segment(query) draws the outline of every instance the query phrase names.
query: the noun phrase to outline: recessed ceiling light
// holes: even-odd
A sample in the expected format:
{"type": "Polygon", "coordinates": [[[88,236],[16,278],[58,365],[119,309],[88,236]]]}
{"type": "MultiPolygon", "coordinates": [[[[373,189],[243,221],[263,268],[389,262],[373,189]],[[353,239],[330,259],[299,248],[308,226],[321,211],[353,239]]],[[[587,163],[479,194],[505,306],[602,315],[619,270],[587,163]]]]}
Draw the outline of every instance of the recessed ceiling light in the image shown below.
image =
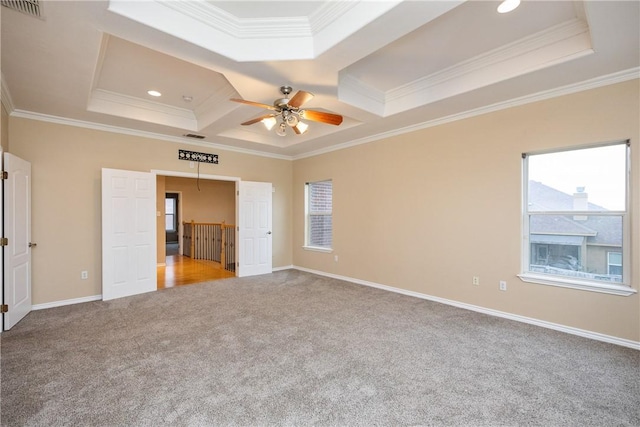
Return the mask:
{"type": "Polygon", "coordinates": [[[507,13],[512,11],[517,8],[520,4],[520,0],[504,0],[498,7],[497,9],[498,13],[507,13]]]}
{"type": "Polygon", "coordinates": [[[148,94],[155,97],[160,97],[162,94],[159,92],[154,90],[151,90],[147,91],[148,94]]]}

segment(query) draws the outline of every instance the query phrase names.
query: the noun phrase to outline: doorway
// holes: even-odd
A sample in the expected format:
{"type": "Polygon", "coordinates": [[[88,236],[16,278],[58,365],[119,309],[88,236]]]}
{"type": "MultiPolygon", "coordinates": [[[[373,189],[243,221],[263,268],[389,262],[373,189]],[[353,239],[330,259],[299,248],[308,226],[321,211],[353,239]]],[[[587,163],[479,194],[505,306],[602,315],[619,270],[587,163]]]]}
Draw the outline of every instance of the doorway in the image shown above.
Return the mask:
{"type": "MultiPolygon", "coordinates": [[[[236,221],[236,182],[232,181],[175,176],[157,175],[158,196],[164,195],[164,203],[158,203],[161,216],[158,222],[163,224],[164,232],[158,237],[158,255],[157,284],[158,289],[191,284],[231,277],[235,277],[235,268],[227,269],[220,258],[220,248],[214,249],[215,245],[221,246],[220,234],[211,232],[198,236],[193,235],[192,230],[200,230],[234,226],[236,221]],[[209,249],[202,251],[202,245],[206,245],[209,249]],[[194,249],[193,244],[197,242],[199,246],[194,249]]],[[[223,243],[229,248],[228,241],[223,243]]],[[[233,249],[234,242],[230,242],[233,249]]]]}
{"type": "Polygon", "coordinates": [[[165,193],[165,246],[166,256],[180,255],[179,244],[179,239],[180,235],[179,230],[179,225],[181,220],[179,207],[180,199],[180,193],[165,193]]]}

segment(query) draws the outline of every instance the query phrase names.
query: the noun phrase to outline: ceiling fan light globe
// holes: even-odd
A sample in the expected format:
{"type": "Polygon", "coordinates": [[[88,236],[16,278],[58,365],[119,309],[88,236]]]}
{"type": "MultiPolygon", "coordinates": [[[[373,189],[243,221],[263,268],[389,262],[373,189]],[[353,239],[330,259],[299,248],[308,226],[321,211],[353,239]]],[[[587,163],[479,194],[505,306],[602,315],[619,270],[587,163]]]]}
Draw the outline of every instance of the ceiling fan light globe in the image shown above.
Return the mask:
{"type": "Polygon", "coordinates": [[[279,136],[286,136],[286,124],[283,122],[282,121],[276,130],[276,134],[279,136]]]}
{"type": "Polygon", "coordinates": [[[266,128],[266,129],[270,131],[275,125],[277,122],[278,121],[274,118],[276,117],[267,117],[262,120],[262,122],[266,128]]]}
{"type": "Polygon", "coordinates": [[[299,134],[303,134],[307,132],[309,126],[305,123],[301,121],[299,121],[295,127],[297,133],[299,134]]]}
{"type": "Polygon", "coordinates": [[[297,124],[298,126],[299,121],[298,117],[294,114],[289,114],[286,118],[286,123],[291,127],[295,127],[297,124]]]}

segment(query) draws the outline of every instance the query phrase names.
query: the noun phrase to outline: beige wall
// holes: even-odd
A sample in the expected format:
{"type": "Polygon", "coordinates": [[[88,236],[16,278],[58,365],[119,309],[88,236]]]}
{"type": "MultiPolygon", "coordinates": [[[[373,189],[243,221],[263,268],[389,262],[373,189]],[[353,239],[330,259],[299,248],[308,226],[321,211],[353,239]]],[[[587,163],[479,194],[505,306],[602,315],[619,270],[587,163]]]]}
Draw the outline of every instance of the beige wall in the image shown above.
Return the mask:
{"type": "Polygon", "coordinates": [[[516,276],[521,270],[521,152],[631,138],[633,162],[632,245],[634,287],[638,290],[640,273],[640,205],[639,84],[636,80],[480,116],[294,162],[293,177],[293,260],[295,265],[578,328],[636,341],[640,341],[640,302],[638,294],[627,297],[525,283],[516,276]],[[328,254],[304,250],[304,182],[332,178],[334,189],[334,253],[328,254]],[[500,279],[508,282],[508,292],[497,290],[500,279]],[[481,286],[471,285],[472,276],[480,276],[481,286]]]}
{"type": "Polygon", "coordinates": [[[2,151],[9,152],[9,147],[8,124],[8,114],[3,104],[0,107],[1,112],[0,113],[0,146],[2,147],[2,151]]]}
{"type": "Polygon", "coordinates": [[[9,117],[11,148],[14,154],[32,162],[32,239],[39,244],[33,252],[33,303],[38,304],[101,294],[101,168],[111,168],[144,171],[155,169],[191,173],[189,162],[178,160],[178,148],[220,154],[220,165],[200,164],[201,174],[239,177],[244,180],[270,182],[274,184],[276,191],[273,195],[273,267],[290,265],[292,260],[291,245],[291,187],[292,163],[288,161],[133,136],[62,125],[20,118],[9,117]],[[80,280],[81,270],[89,270],[89,280],[80,280]]]}
{"type": "Polygon", "coordinates": [[[219,223],[224,221],[228,224],[235,224],[236,220],[235,215],[235,192],[236,182],[229,181],[200,180],[199,183],[200,190],[198,190],[196,179],[191,179],[175,177],[166,177],[166,192],[181,192],[182,196],[182,216],[181,221],[191,221],[209,223],[219,223]]]}
{"type": "Polygon", "coordinates": [[[632,340],[640,341],[640,300],[638,295],[624,297],[524,283],[517,278],[520,268],[521,152],[631,138],[633,170],[632,181],[632,273],[636,290],[640,273],[640,211],[639,81],[632,81],[492,113],[294,162],[150,139],[12,117],[8,121],[11,152],[33,163],[33,240],[39,244],[33,252],[33,302],[37,304],[101,294],[100,171],[102,167],[147,171],[154,169],[192,173],[187,162],[177,160],[178,148],[219,153],[220,165],[201,165],[202,174],[234,176],[247,180],[273,182],[276,190],[273,196],[274,267],[294,265],[364,280],[632,340]],[[303,182],[332,178],[334,185],[334,254],[303,251],[303,182]],[[508,292],[498,292],[498,280],[508,281],[508,292]],[[471,276],[480,276],[481,286],[471,286],[471,276]],[[89,270],[89,280],[80,280],[80,270],[89,270]]]}

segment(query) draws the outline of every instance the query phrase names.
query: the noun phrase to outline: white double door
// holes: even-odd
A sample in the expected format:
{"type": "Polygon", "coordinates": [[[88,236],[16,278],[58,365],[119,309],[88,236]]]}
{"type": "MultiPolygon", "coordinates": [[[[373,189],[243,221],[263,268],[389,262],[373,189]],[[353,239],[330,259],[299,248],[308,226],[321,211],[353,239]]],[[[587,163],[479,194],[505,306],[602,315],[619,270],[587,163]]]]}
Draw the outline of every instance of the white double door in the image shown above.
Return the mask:
{"type": "MultiPolygon", "coordinates": [[[[112,169],[102,169],[102,298],[108,300],[157,290],[157,238],[156,183],[156,174],[112,169]]],[[[238,276],[245,276],[272,273],[272,184],[266,183],[240,181],[238,186],[237,203],[239,226],[237,241],[238,276]]]]}

